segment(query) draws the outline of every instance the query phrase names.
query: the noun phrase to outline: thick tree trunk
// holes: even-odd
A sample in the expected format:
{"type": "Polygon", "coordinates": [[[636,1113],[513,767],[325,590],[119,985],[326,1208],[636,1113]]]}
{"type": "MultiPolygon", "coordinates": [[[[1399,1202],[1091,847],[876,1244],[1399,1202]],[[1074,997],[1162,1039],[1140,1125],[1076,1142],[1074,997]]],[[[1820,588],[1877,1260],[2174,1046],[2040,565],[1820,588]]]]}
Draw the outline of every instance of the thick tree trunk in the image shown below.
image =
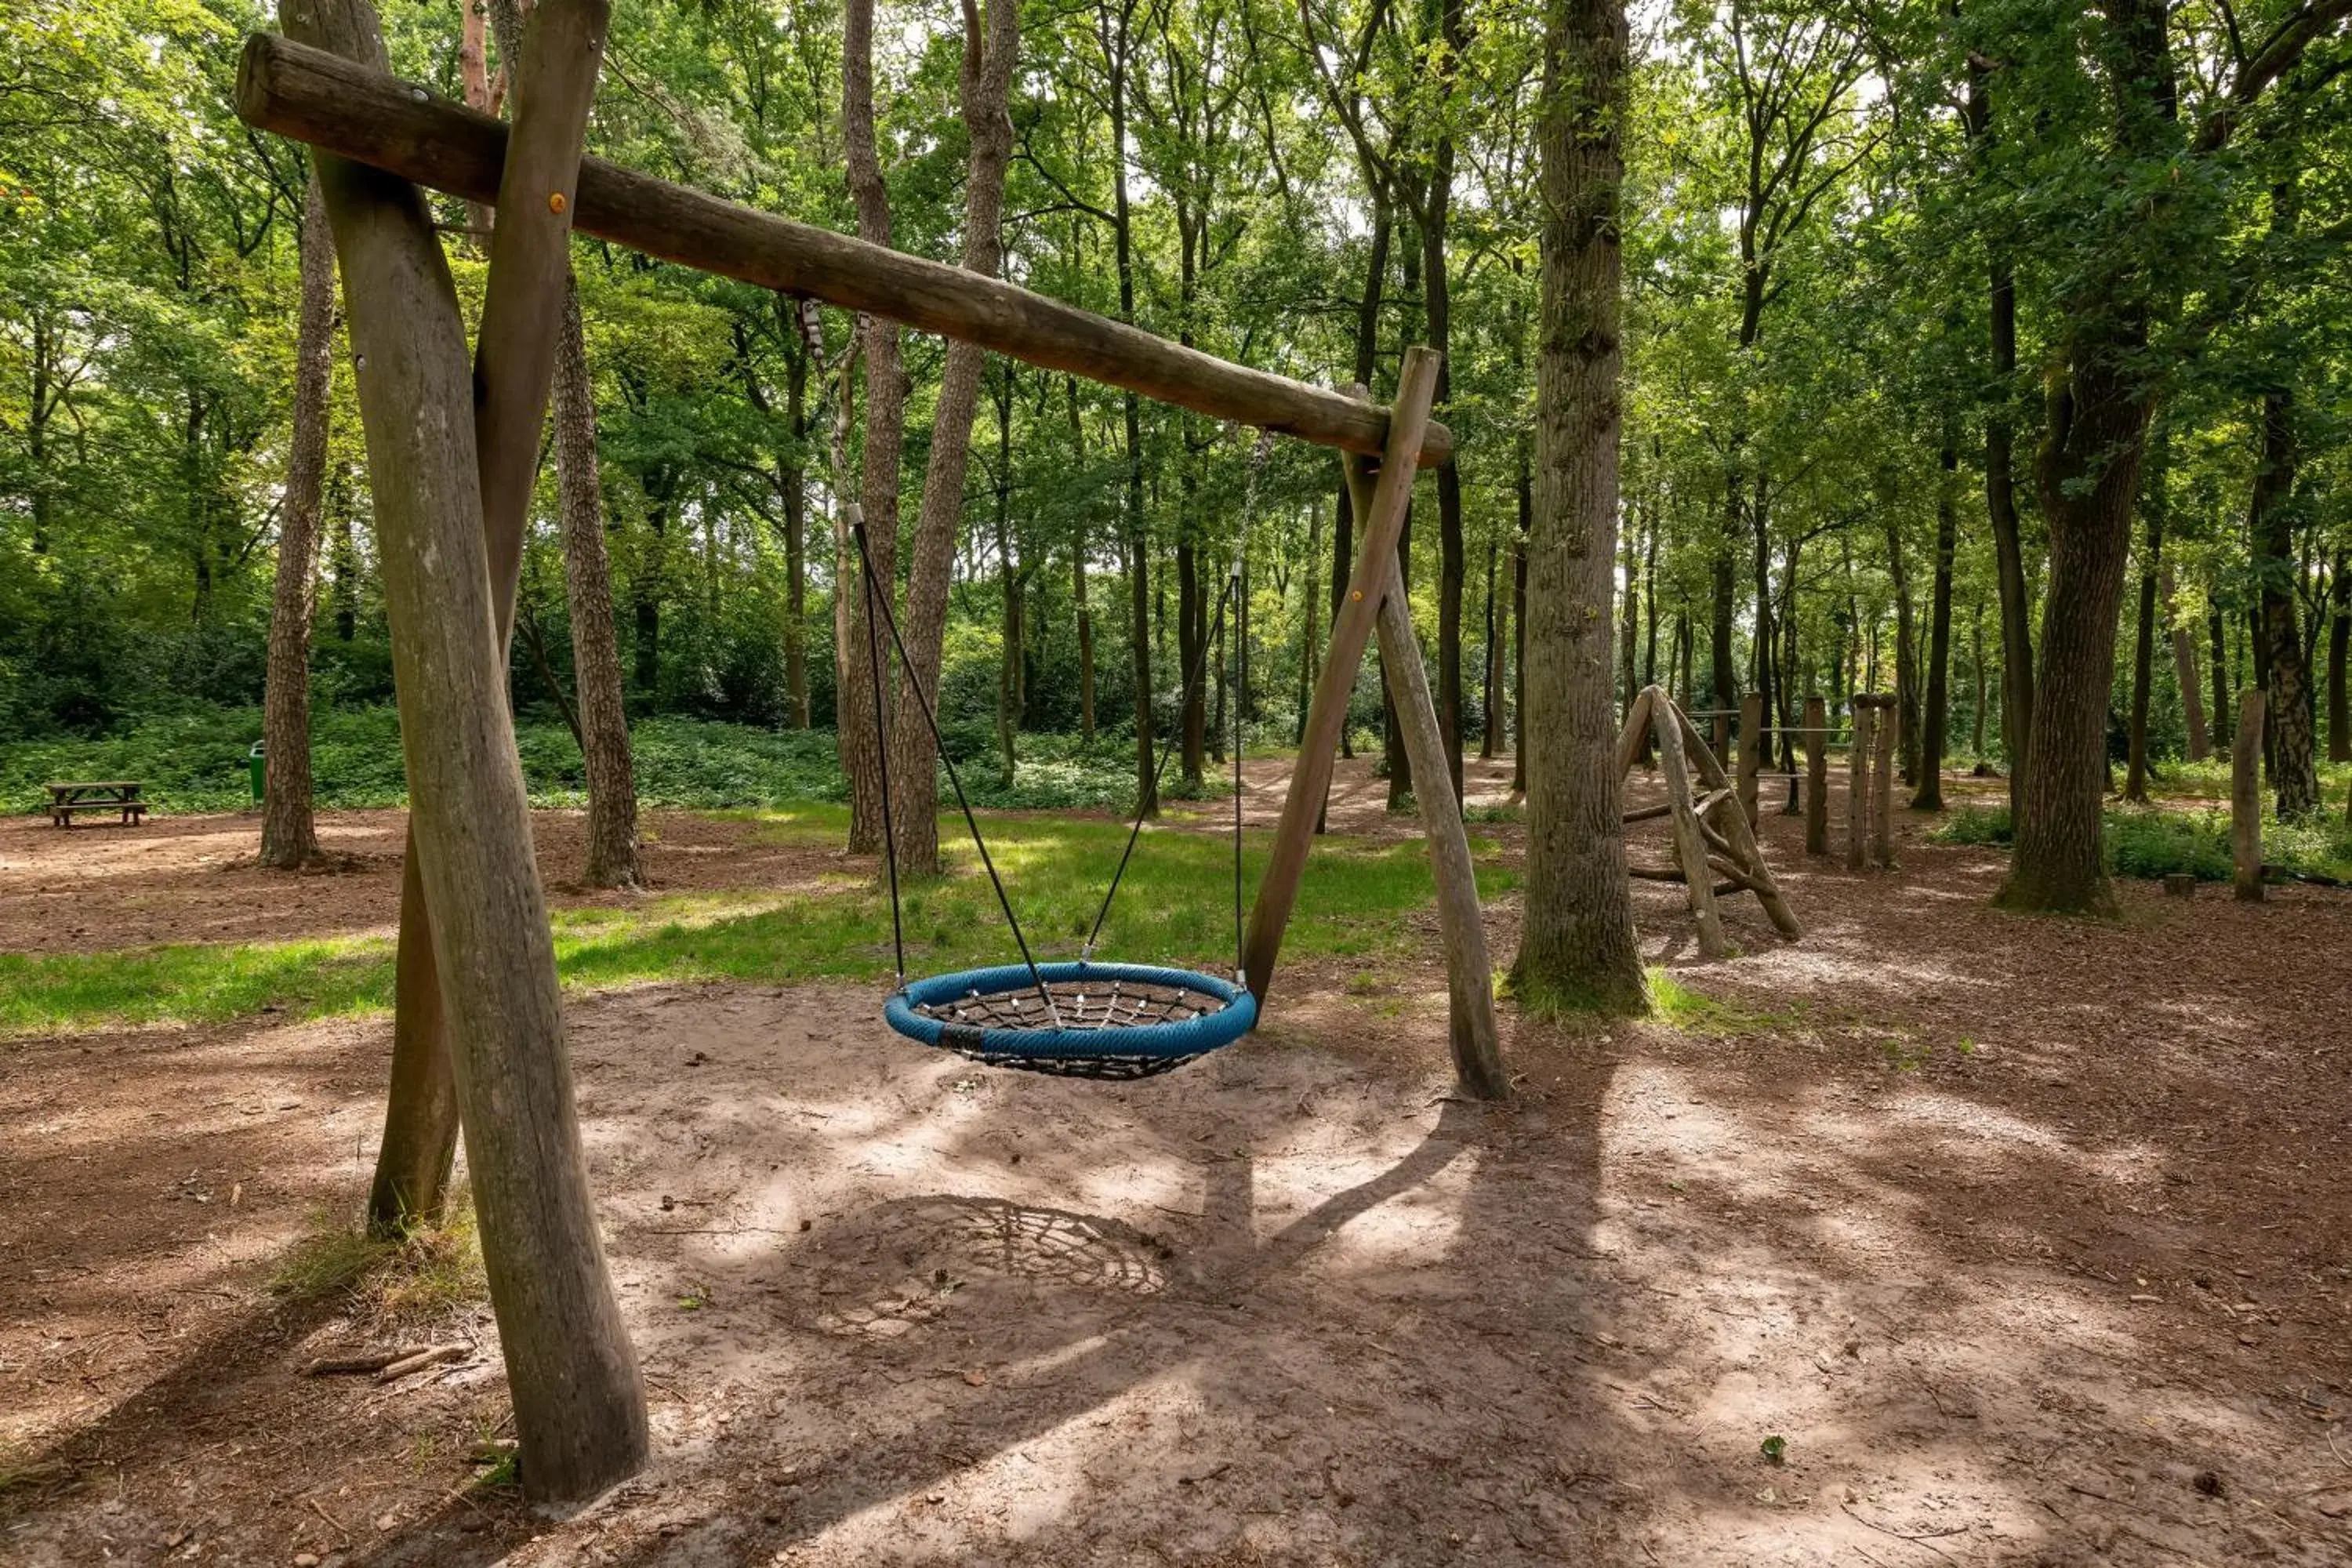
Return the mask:
{"type": "MultiPolygon", "coordinates": [[[[647,1455],[643,1385],[604,1266],[573,1103],[554,958],[506,696],[496,538],[485,531],[486,503],[509,506],[504,476],[536,460],[536,418],[519,428],[502,416],[545,404],[567,224],[555,204],[514,200],[494,242],[480,369],[470,374],[457,300],[425,203],[405,183],[330,157],[319,171],[342,265],[394,654],[419,879],[433,915],[433,938],[492,1299],[515,1411],[526,1493],[541,1503],[585,1499],[636,1469],[647,1455]],[[478,455],[467,408],[480,388],[480,417],[523,449],[478,455]]],[[[603,6],[548,4],[533,19],[506,175],[520,188],[571,195],[603,31],[603,6]]],[[[384,67],[382,40],[365,0],[290,0],[281,20],[291,37],[384,67]]]]}
{"type": "Polygon", "coordinates": [[[2168,438],[2160,431],[2151,442],[2141,504],[2146,516],[2144,554],[2141,562],[2131,701],[2127,738],[2127,770],[2124,795],[2127,800],[2146,804],[2149,774],[2148,737],[2159,587],[2165,570],[2162,553],[2168,506],[2168,438]]]}
{"type": "Polygon", "coordinates": [[[553,382],[554,440],[569,620],[589,796],[589,839],[584,881],[598,888],[636,887],[643,882],[636,827],[637,809],[604,522],[595,410],[576,280],[566,272],[562,327],[553,382]]]}
{"type": "MultiPolygon", "coordinates": [[[[895,597],[903,423],[909,385],[900,360],[900,329],[892,321],[870,316],[864,324],[866,426],[858,500],[879,593],[895,597]]],[[[869,626],[864,594],[848,596],[846,638],[837,650],[836,742],[851,794],[849,847],[853,853],[875,854],[883,848],[881,763],[874,714],[888,697],[874,688],[871,661],[865,658],[870,640],[886,637],[879,626],[869,626]]],[[[892,224],[889,197],[877,149],[873,72],[873,0],[847,0],[844,15],[842,117],[847,182],[856,207],[859,237],[869,243],[889,245],[892,224]]],[[[836,579],[836,597],[850,579],[836,579]]]]}
{"type": "Polygon", "coordinates": [[[268,643],[264,719],[266,790],[259,863],[273,869],[298,869],[320,853],[314,826],[309,720],[308,665],[329,432],[335,288],[333,243],[315,174],[309,184],[299,238],[300,298],[298,322],[292,423],[268,643]]]}
{"type": "Polygon", "coordinates": [[[1528,710],[1543,716],[1529,745],[1526,917],[1513,976],[1516,994],[1537,1008],[1580,1005],[1638,1012],[1647,1002],[1632,914],[1612,719],[1609,608],[1615,557],[1622,372],[1619,211],[1629,33],[1622,0],[1550,0],[1546,16],[1545,109],[1539,126],[1543,279],[1536,424],[1538,494],[1529,552],[1528,710]]]}
{"type": "MultiPolygon", "coordinates": [[[[957,340],[948,345],[935,410],[919,523],[911,552],[903,632],[908,663],[903,678],[937,702],[951,569],[961,535],[963,492],[985,350],[957,340]]],[[[967,271],[992,278],[1001,267],[1003,197],[1013,138],[1006,107],[1018,45],[1018,0],[986,0],[984,26],[978,11],[967,11],[961,87],[969,150],[962,264],[967,271]]],[[[903,868],[919,876],[938,873],[938,754],[920,701],[902,690],[891,737],[898,850],[903,868]]]]}
{"type": "Polygon", "coordinates": [[[2283,821],[2314,814],[2321,805],[2315,758],[2312,693],[2299,621],[2295,578],[2300,569],[2295,552],[2292,500],[2297,461],[2293,394],[2283,388],[2267,393],[2258,412],[2262,448],[2253,483],[2249,528],[2260,584],[2259,622],[2263,654],[2266,732],[2277,814],[2283,821]]]}
{"type": "Polygon", "coordinates": [[[2143,336],[2127,324],[2114,335],[2077,340],[2070,373],[2055,382],[2039,473],[2039,493],[2050,532],[2050,571],[2011,875],[1999,898],[2007,907],[2048,911],[2110,912],[2115,905],[2102,860],[2102,805],[2106,782],[2106,722],[2112,691],[2116,634],[2149,407],[2139,377],[2126,365],[2143,336]]]}
{"type": "Polygon", "coordinates": [[[1519,526],[1515,533],[1512,563],[1511,634],[1512,637],[1511,706],[1517,725],[1512,735],[1513,773],[1510,788],[1514,798],[1524,797],[1528,787],[1528,741],[1529,729],[1526,674],[1526,640],[1528,540],[1532,530],[1532,463],[1522,463],[1518,493],[1519,526]]]}
{"type": "Polygon", "coordinates": [[[1958,450],[1948,439],[1940,454],[1942,478],[1937,495],[1937,528],[1931,601],[1925,707],[1912,810],[1930,811],[1942,810],[1941,778],[1948,736],[1951,598],[1958,522],[1958,450]]]}

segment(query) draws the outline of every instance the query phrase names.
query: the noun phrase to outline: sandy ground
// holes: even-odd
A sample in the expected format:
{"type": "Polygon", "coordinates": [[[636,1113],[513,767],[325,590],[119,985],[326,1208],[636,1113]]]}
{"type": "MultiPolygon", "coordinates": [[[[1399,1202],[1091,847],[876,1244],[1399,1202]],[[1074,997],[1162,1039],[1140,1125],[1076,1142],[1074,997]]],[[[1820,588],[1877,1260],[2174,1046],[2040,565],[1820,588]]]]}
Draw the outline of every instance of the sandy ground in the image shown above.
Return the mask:
{"type": "MultiPolygon", "coordinates": [[[[571,1013],[582,1112],[613,1268],[653,1398],[658,1460],[646,1475],[570,1519],[536,1516],[466,1458],[506,1410],[486,1308],[402,1331],[474,1344],[467,1361],[394,1384],[298,1375],[309,1358],[388,1331],[331,1300],[282,1303],[262,1281],[318,1217],[357,1211],[378,1134],[388,1020],[274,1021],[0,1045],[0,1563],[2352,1563],[2352,1208],[2341,1173],[2352,1078],[2339,959],[2352,949],[2352,898],[2290,889],[2262,907],[2129,893],[2119,922],[2025,921],[1990,910],[1997,858],[1906,840],[1899,873],[1853,876],[1804,861],[1795,821],[1767,816],[1767,840],[1809,934],[1780,944],[1749,899],[1726,905],[1743,958],[1699,965],[1676,889],[1636,887],[1645,952],[1734,1012],[1688,1026],[1506,1027],[1519,1097],[1499,1108],[1447,1099],[1442,978],[1429,959],[1382,973],[1295,972],[1252,1040],[1168,1079],[1106,1087],[984,1070],[898,1040],[863,988],[648,987],[580,1000],[571,1013]]],[[[112,945],[128,929],[214,939],[389,924],[396,867],[288,880],[208,868],[251,837],[233,817],[66,835],[0,829],[0,915],[9,948],[112,945]]],[[[730,823],[661,822],[670,885],[753,886],[782,872],[730,823]]],[[[1397,832],[1358,769],[1334,824],[1397,832]]],[[[396,814],[332,823],[364,855],[397,848],[396,814]]],[[[577,852],[559,817],[541,824],[551,880],[577,852]]],[[[1515,908],[1490,916],[1507,956],[1515,908]]]]}

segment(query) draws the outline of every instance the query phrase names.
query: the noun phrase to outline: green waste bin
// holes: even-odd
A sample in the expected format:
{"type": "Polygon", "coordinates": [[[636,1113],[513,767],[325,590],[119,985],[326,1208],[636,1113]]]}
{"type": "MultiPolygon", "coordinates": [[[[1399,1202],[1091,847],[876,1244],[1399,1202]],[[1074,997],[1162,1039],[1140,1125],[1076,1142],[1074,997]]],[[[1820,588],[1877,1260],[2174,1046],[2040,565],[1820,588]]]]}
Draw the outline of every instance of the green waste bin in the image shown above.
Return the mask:
{"type": "Polygon", "coordinates": [[[257,741],[250,749],[248,755],[249,778],[252,800],[257,805],[264,802],[266,790],[266,766],[264,743],[257,741]]]}

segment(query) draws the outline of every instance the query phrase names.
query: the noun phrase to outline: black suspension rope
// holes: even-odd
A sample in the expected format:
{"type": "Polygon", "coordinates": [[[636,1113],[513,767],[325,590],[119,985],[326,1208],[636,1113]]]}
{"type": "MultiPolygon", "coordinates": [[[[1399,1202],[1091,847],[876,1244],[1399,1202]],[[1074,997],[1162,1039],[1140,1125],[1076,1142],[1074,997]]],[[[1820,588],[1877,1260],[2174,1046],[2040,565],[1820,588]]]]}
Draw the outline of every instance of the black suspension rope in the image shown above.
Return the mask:
{"type": "MultiPolygon", "coordinates": [[[[885,593],[877,583],[863,521],[853,527],[867,586],[867,604],[878,608],[905,675],[908,691],[913,696],[932,737],[940,762],[944,765],[965,821],[1026,968],[1055,1026],[1061,1027],[1061,1019],[1054,997],[1032,955],[949,752],[928,695],[923,691],[885,593]]],[[[881,751],[880,766],[885,803],[886,847],[889,858],[894,932],[899,928],[895,837],[889,827],[888,755],[887,742],[881,751]]],[[[869,652],[877,661],[875,701],[877,729],[880,724],[882,688],[879,675],[878,648],[873,638],[873,615],[869,609],[869,652]]],[[[903,985],[903,951],[899,980],[903,985]]]]}
{"type": "MultiPolygon", "coordinates": [[[[1083,959],[1090,960],[1134,849],[1146,817],[1141,799],[1120,858],[1104,896],[1081,954],[1083,959]]],[[[1205,677],[1209,641],[1204,636],[1180,698],[1179,713],[1188,707],[1205,677]]],[[[1158,793],[1174,748],[1163,747],[1154,772],[1154,796],[1158,793]]],[[[1211,618],[1221,625],[1234,584],[1229,577],[1211,618]]]]}
{"type": "Polygon", "coordinates": [[[867,637],[872,680],[872,707],[882,804],[882,816],[893,928],[895,980],[899,987],[905,986],[905,958],[887,735],[884,716],[884,680],[879,641],[877,632],[876,585],[873,566],[866,549],[862,521],[853,526],[864,564],[861,577],[868,622],[867,637]]]}
{"type": "Polygon", "coordinates": [[[1234,600],[1234,712],[1232,746],[1234,772],[1234,899],[1236,980],[1246,986],[1243,898],[1243,769],[1244,714],[1247,694],[1242,680],[1246,669],[1244,547],[1236,551],[1229,576],[1229,590],[1234,600]]]}

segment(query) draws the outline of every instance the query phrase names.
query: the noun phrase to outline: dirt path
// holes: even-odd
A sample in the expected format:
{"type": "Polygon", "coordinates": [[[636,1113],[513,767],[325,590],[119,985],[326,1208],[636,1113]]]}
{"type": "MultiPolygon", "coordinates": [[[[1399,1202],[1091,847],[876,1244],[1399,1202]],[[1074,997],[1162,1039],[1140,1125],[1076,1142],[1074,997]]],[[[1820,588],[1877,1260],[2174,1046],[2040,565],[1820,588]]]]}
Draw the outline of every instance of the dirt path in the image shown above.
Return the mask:
{"type": "MultiPolygon", "coordinates": [[[[1854,877],[1805,864],[1795,822],[1768,815],[1765,834],[1809,935],[1780,945],[1748,899],[1726,905],[1746,958],[1697,965],[1675,889],[1637,888],[1645,952],[1697,994],[1679,1026],[1511,1027],[1520,1098],[1502,1109],[1444,1100],[1442,983],[1433,964],[1290,975],[1275,1017],[1251,1042],[1167,1079],[1096,1087],[977,1069],[890,1037],[862,989],[650,987],[580,1001],[572,1014],[583,1119],[614,1270],[655,1398],[657,1467],[579,1518],[551,1521],[471,1481],[466,1453],[504,1413],[491,1326],[478,1303],[399,1331],[473,1343],[466,1362],[394,1385],[295,1375],[310,1355],[393,1331],[261,1288],[316,1215],[356,1210],[381,1118],[384,1019],[161,1030],[0,1046],[0,1563],[2344,1563],[2352,1553],[2352,1205],[2339,1179],[2352,1048],[2332,955],[2352,951],[2352,899],[2293,889],[2259,908],[2128,894],[2115,924],[2017,920],[1987,908],[1998,859],[1906,840],[1898,875],[1854,877]]],[[[105,841],[103,888],[137,889],[159,931],[228,916],[211,873],[141,861],[156,836],[105,841]]],[[[662,827],[712,888],[771,874],[730,823],[662,827]]],[[[269,934],[390,919],[381,868],[325,879],[349,905],[265,911],[269,934]]],[[[20,871],[8,837],[0,899],[32,898],[58,870],[20,871]]],[[[1365,826],[1402,833],[1360,773],[1365,826]]],[[[1492,914],[1506,956],[1515,910],[1492,914]]]]}

